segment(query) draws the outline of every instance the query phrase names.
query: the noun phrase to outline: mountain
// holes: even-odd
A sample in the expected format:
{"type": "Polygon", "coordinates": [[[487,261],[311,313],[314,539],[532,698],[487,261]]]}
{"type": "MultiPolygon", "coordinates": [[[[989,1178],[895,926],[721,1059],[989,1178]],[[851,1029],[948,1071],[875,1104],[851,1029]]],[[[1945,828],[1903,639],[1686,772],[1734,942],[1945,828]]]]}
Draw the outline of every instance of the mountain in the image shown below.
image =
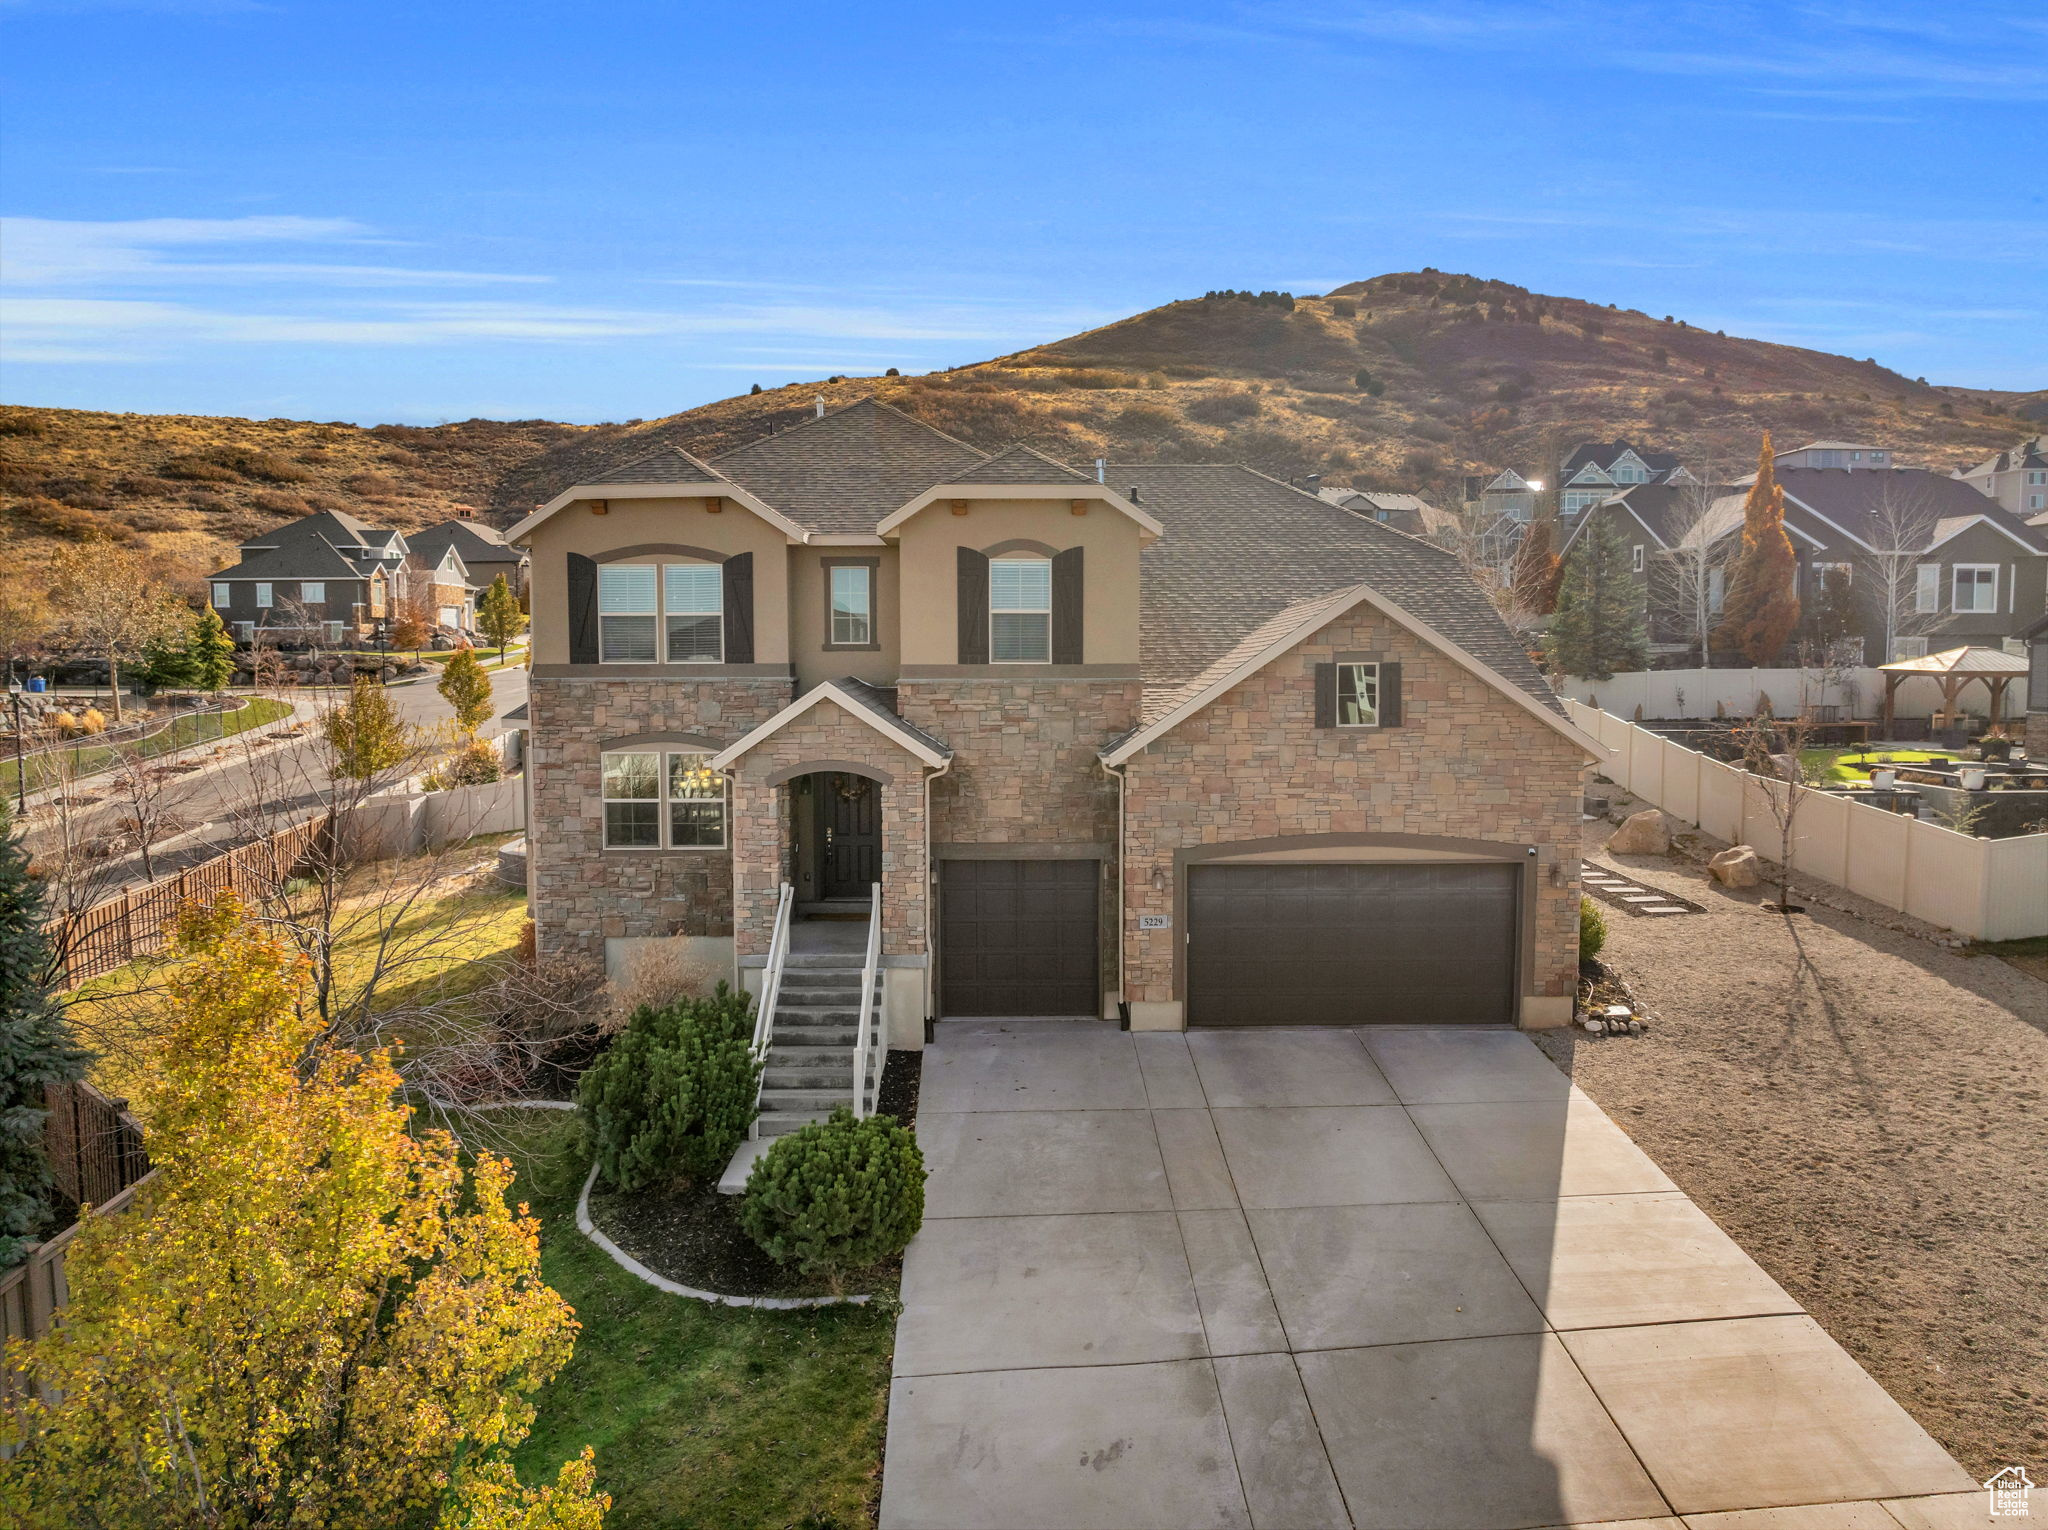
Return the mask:
{"type": "Polygon", "coordinates": [[[1678,320],[1532,292],[1501,282],[1428,270],[1378,276],[1316,297],[1222,292],[1169,304],[1101,328],[987,361],[918,377],[837,377],[734,397],[663,418],[593,426],[475,420],[426,428],[115,414],[14,406],[0,408],[0,537],[17,557],[43,540],[101,533],[149,544],[195,577],[233,545],[291,517],[330,507],[407,529],[462,512],[506,524],[592,470],[674,443],[706,456],[809,418],[819,397],[833,407],[872,395],[986,449],[1021,439],[1069,461],[1244,460],[1274,474],[1456,498],[1463,474],[1536,467],[1581,439],[1629,438],[1719,471],[1746,472],[1767,427],[1783,447],[1826,436],[1889,444],[1904,461],[1949,469],[2038,429],[2048,394],[1931,386],[1866,361],[1705,331],[1678,320]]]}

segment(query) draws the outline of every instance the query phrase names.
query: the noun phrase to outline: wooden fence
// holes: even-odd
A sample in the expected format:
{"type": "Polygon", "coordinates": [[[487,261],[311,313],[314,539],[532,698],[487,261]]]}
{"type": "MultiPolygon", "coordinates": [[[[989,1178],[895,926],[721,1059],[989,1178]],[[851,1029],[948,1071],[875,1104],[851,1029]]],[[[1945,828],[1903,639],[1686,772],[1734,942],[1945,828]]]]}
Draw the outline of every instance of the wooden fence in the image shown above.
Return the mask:
{"type": "Polygon", "coordinates": [[[291,826],[157,882],[126,891],[78,913],[62,916],[46,928],[58,974],[54,987],[62,991],[166,946],[168,928],[187,899],[208,899],[222,890],[268,895],[289,878],[322,839],[327,820],[316,818],[291,826]]]}
{"type": "MultiPolygon", "coordinates": [[[[1795,813],[1790,859],[1795,869],[1888,907],[1980,940],[1997,941],[2048,935],[2048,834],[1983,840],[1852,800],[1841,793],[1806,791],[1795,813]]],[[[1672,817],[1731,843],[1750,843],[1760,855],[1776,860],[1780,853],[1780,832],[1771,799],[1782,801],[1789,786],[1717,761],[1615,716],[1566,699],[1572,721],[1615,751],[1597,770],[1672,817]]]]}
{"type": "MultiPolygon", "coordinates": [[[[49,1332],[54,1316],[67,1302],[66,1254],[84,1222],[76,1221],[45,1242],[31,1246],[23,1262],[0,1274],[0,1354],[4,1354],[8,1341],[19,1339],[27,1343],[49,1332]]],[[[92,1217],[115,1215],[126,1209],[154,1176],[154,1170],[92,1210],[92,1217]]],[[[25,1387],[24,1379],[17,1370],[0,1363],[0,1408],[25,1387]]]]}

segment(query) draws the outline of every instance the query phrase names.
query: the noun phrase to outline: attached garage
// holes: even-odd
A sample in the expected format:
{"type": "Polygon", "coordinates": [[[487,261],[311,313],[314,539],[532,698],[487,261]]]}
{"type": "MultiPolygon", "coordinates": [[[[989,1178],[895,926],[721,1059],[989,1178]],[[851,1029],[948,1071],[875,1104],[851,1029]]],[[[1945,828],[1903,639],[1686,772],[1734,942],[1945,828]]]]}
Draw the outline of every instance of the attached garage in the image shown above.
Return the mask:
{"type": "Polygon", "coordinates": [[[1193,865],[1187,871],[1186,1019],[1194,1026],[1436,1024],[1514,1024],[1517,903],[1520,868],[1506,863],[1446,862],[1419,863],[1300,863],[1193,865]]]}
{"type": "Polygon", "coordinates": [[[1098,939],[1100,863],[1094,860],[947,860],[941,862],[939,926],[940,1014],[946,1017],[999,1016],[1098,1016],[1100,1012],[1098,939]]]}

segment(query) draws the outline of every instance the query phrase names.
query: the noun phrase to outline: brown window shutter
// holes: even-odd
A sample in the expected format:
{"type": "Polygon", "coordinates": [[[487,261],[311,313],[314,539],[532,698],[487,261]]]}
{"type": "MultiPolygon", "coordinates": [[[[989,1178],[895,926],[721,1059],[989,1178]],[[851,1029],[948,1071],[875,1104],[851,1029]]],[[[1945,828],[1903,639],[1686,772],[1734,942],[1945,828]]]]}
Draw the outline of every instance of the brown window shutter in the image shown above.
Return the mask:
{"type": "Polygon", "coordinates": [[[989,663],[989,559],[974,548],[960,547],[958,551],[957,570],[958,663],[965,665],[983,665],[989,663]]]}
{"type": "Polygon", "coordinates": [[[1051,561],[1051,663],[1077,665],[1084,663],[1084,549],[1076,547],[1057,553],[1051,561]]]}
{"type": "Polygon", "coordinates": [[[753,579],[753,560],[751,552],[727,558],[722,566],[724,661],[729,664],[750,664],[755,662],[753,579]]]}
{"type": "Polygon", "coordinates": [[[1336,666],[1332,663],[1321,663],[1314,666],[1315,709],[1315,727],[1319,729],[1335,728],[1336,724],[1336,666]]]}
{"type": "Polygon", "coordinates": [[[1399,727],[1402,722],[1402,665],[1397,662],[1382,662],[1379,666],[1379,695],[1378,699],[1379,727],[1399,727]]]}
{"type": "Polygon", "coordinates": [[[597,565],[592,558],[571,553],[567,558],[568,619],[570,663],[593,664],[599,662],[597,591],[597,565]]]}

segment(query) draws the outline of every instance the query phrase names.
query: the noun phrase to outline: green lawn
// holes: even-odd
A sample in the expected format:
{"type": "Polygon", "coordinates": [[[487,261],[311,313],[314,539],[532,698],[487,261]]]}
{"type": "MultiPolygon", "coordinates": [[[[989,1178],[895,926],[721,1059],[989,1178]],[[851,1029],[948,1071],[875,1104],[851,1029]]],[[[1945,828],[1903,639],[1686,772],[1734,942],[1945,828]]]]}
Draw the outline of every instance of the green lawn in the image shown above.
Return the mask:
{"type": "Polygon", "coordinates": [[[1887,749],[1871,751],[1828,749],[1810,749],[1802,752],[1802,758],[1812,779],[1867,784],[1872,770],[1893,764],[1902,765],[1933,762],[1945,763],[1954,759],[1954,755],[1947,752],[1906,749],[1887,749]]]}
{"type": "MultiPolygon", "coordinates": [[[[155,758],[194,744],[232,736],[290,715],[290,703],[256,696],[238,710],[226,713],[217,719],[211,714],[180,713],[167,728],[148,736],[134,746],[143,758],[155,758]]],[[[82,778],[111,768],[116,746],[82,740],[71,748],[26,758],[27,790],[34,791],[58,784],[61,777],[60,762],[69,759],[72,778],[82,778]]],[[[15,792],[17,776],[17,762],[11,757],[0,761],[0,791],[15,792]]]]}
{"type": "Polygon", "coordinates": [[[596,1451],[598,1484],[615,1499],[606,1530],[780,1530],[853,1530],[873,1523],[895,1316],[894,1304],[775,1313],[723,1308],[665,1294],[629,1275],[575,1230],[574,1206],[586,1166],[575,1121],[564,1112],[496,1112],[486,1130],[519,1169],[517,1191],[541,1219],[543,1276],[575,1307],[582,1327],[571,1362],[538,1397],[539,1417],[517,1460],[527,1481],[551,1480],[557,1465],[590,1444],[596,1451]]]}

